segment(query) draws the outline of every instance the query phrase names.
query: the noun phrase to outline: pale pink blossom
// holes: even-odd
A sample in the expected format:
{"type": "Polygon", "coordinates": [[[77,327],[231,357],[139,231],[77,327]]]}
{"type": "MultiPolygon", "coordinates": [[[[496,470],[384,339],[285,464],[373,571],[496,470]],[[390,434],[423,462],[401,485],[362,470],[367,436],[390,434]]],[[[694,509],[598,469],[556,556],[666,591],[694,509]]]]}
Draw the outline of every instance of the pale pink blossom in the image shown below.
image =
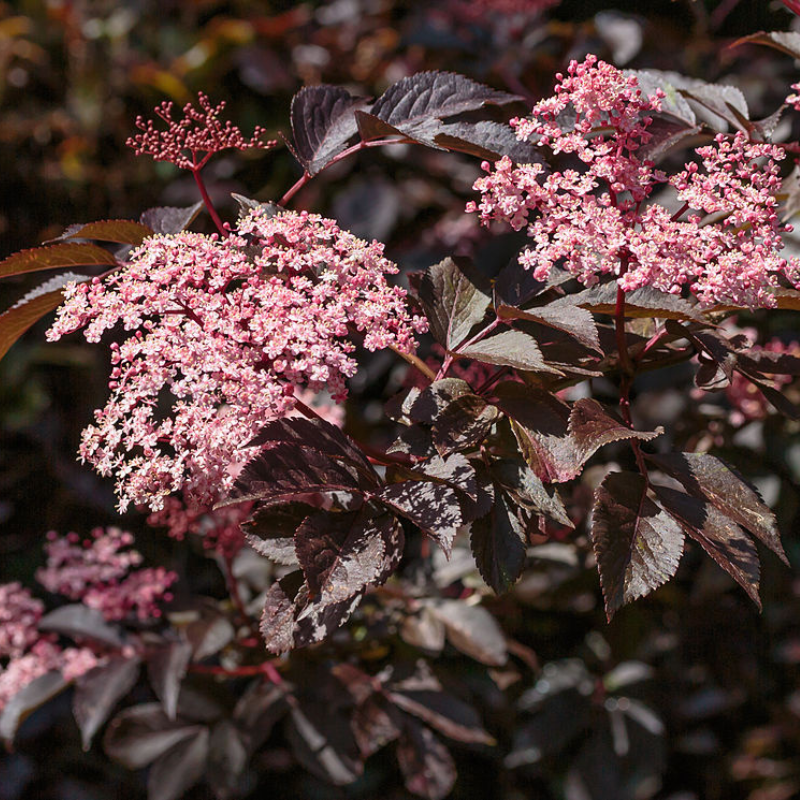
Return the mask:
{"type": "Polygon", "coordinates": [[[107,620],[120,620],[133,613],[141,620],[160,617],[160,604],[171,599],[168,589],[177,578],[176,574],[161,567],[137,569],[142,560],[141,553],[130,548],[133,542],[133,535],[115,527],[93,529],[90,537],[83,539],[73,532],[61,537],[51,531],[45,548],[47,562],[45,567],[37,571],[37,580],[49,591],[83,603],[99,611],[107,620]]]}
{"type": "Polygon", "coordinates": [[[619,286],[627,292],[645,286],[677,294],[689,289],[703,305],[730,304],[755,308],[775,305],[771,292],[783,277],[796,285],[800,280],[800,266],[781,257],[782,233],[790,229],[778,221],[776,198],[782,187],[777,162],[784,158],[784,149],[772,144],[748,141],[746,134],[718,135],[713,145],[697,149],[702,165],[692,162],[670,180],[648,160],[639,158],[638,150],[650,140],[651,113],[659,111],[663,94],[644,97],[634,76],[629,76],[590,55],[583,63],[571,62],[567,75],[558,75],[555,95],[536,104],[530,118],[511,121],[520,139],[531,139],[554,153],[575,154],[584,167],[548,173],[540,164],[515,165],[506,156],[493,166],[483,164],[488,175],[475,181],[482,200],[468,205],[468,211],[478,211],[484,223],[501,219],[517,230],[525,228],[531,243],[520,256],[520,263],[544,281],[555,264],[561,266],[589,287],[606,275],[616,276],[619,286]],[[657,203],[648,202],[655,188],[670,182],[684,208],[674,215],[657,203]]]}
{"type": "Polygon", "coordinates": [[[239,222],[237,233],[224,239],[192,233],[147,238],[122,269],[102,280],[67,286],[65,302],[47,336],[52,340],[82,327],[88,341],[98,341],[104,332],[119,325],[132,334],[121,344],[112,344],[111,395],[105,407],[95,412],[95,423],[84,430],[79,453],[103,475],[115,475],[122,511],[132,502],[159,511],[166,496],[181,489],[194,505],[210,507],[226,494],[233,482],[230,464],[248,458],[244,446],[266,422],[292,410],[295,390],[326,391],[338,402],[346,397],[346,380],[356,372],[354,337],[370,350],[393,347],[406,353],[415,350],[415,333],[426,330],[425,319],[409,314],[404,291],[387,283],[386,276],[398,272],[378,242],[367,243],[318,215],[288,212],[272,217],[258,209],[239,222]]]}
{"type": "Polygon", "coordinates": [[[44,607],[41,601],[32,597],[29,591],[18,582],[0,585],[0,657],[18,657],[39,638],[37,624],[43,613],[44,607]]]}

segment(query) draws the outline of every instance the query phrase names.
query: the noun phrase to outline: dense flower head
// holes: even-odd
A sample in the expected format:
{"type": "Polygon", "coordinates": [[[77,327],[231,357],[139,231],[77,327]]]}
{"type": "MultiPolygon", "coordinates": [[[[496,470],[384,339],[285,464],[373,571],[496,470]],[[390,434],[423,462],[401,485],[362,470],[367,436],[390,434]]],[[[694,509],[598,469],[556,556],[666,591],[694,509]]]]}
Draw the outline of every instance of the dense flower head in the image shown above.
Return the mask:
{"type": "Polygon", "coordinates": [[[800,83],[796,83],[791,85],[792,93],[786,97],[785,102],[790,105],[796,110],[800,111],[800,83]]]}
{"type": "Polygon", "coordinates": [[[155,113],[167,126],[165,130],[159,128],[154,120],[145,120],[142,116],[137,117],[135,124],[142,132],[129,138],[126,143],[134,149],[137,155],[147,154],[159,161],[168,161],[183,169],[199,170],[213,154],[228,149],[243,150],[257,148],[268,149],[275,146],[276,141],[261,141],[266,129],[257,125],[251,138],[245,139],[239,128],[228,121],[223,123],[219,118],[225,106],[225,101],[213,107],[207,96],[199,92],[198,96],[199,110],[190,102],[183,107],[183,117],[177,121],[172,118],[173,103],[166,101],[156,107],[155,113]]]}
{"type": "Polygon", "coordinates": [[[425,330],[424,319],[409,315],[403,290],[389,285],[385,276],[398,270],[383,254],[382,244],[365,242],[318,215],[288,212],[273,216],[259,208],[240,221],[236,232],[224,239],[191,233],[147,238],[121,269],[103,280],[67,285],[66,299],[48,336],[51,340],[82,327],[88,341],[98,341],[104,332],[120,324],[133,335],[112,347],[111,397],[83,434],[80,455],[104,475],[115,475],[122,510],[132,501],[159,511],[167,495],[182,488],[197,505],[213,505],[233,484],[231,464],[246,457],[240,450],[266,422],[292,410],[295,390],[328,391],[337,402],[346,397],[346,380],[356,372],[354,332],[370,351],[392,346],[408,353],[415,348],[414,334],[425,330]]]}
{"type": "Polygon", "coordinates": [[[532,242],[519,259],[541,281],[557,263],[589,286],[605,275],[614,275],[625,292],[644,286],[676,294],[688,287],[705,306],[721,302],[757,308],[774,304],[770,289],[778,285],[781,274],[797,284],[799,266],[780,257],[784,227],[778,221],[776,196],[782,187],[777,164],[785,155],[779,146],[749,141],[746,134],[718,135],[713,145],[697,149],[703,168],[693,162],[670,180],[684,209],[675,215],[659,204],[647,202],[655,188],[668,182],[667,176],[636,152],[650,140],[651,113],[660,110],[661,95],[644,97],[634,78],[589,55],[583,63],[571,62],[567,76],[558,75],[555,95],[536,104],[529,119],[513,121],[519,139],[533,138],[554,153],[573,153],[585,166],[548,173],[541,164],[514,165],[507,156],[493,166],[483,164],[488,174],[474,183],[483,198],[467,208],[480,213],[484,222],[503,220],[517,230],[525,228],[532,242]]]}
{"type": "Polygon", "coordinates": [[[46,566],[37,572],[37,580],[49,591],[83,603],[99,611],[109,620],[120,620],[133,613],[142,620],[161,616],[160,603],[171,599],[168,589],[177,578],[176,574],[161,567],[137,569],[142,560],[141,553],[129,547],[133,542],[133,535],[116,527],[94,529],[89,537],[83,539],[74,532],[62,537],[53,532],[49,534],[45,550],[47,557],[46,566]]]}
{"type": "Polygon", "coordinates": [[[16,657],[22,655],[40,636],[36,626],[43,613],[44,605],[37,599],[33,598],[28,590],[22,587],[18,581],[0,585],[0,657],[16,657]]]}

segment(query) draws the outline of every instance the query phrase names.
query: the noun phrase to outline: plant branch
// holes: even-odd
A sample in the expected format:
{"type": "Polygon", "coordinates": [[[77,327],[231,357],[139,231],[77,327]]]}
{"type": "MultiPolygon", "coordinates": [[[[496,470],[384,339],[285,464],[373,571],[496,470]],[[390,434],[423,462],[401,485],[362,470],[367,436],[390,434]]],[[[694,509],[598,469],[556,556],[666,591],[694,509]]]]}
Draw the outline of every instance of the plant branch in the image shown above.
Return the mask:
{"type": "Polygon", "coordinates": [[[201,171],[199,167],[191,170],[203,201],[211,217],[221,236],[227,237],[229,232],[226,229],[208,193],[201,175],[201,171]]]}

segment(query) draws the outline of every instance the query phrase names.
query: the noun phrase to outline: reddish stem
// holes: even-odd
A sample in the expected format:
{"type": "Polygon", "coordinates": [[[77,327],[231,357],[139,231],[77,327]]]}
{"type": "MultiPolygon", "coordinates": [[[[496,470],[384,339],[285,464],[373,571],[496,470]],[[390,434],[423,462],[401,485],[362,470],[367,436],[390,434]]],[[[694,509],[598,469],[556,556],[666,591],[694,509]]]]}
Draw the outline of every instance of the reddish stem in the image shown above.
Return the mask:
{"type": "Polygon", "coordinates": [[[216,210],[208,193],[201,175],[201,169],[198,167],[191,170],[203,201],[218,230],[223,237],[227,237],[229,234],[216,210]]]}
{"type": "Polygon", "coordinates": [[[409,140],[394,138],[389,139],[379,139],[367,141],[362,141],[346,149],[332,158],[319,172],[313,175],[304,170],[303,174],[295,183],[281,198],[278,202],[278,206],[285,206],[295,195],[301,189],[315,176],[329,167],[354,153],[368,148],[381,146],[389,144],[402,144],[409,143],[409,140]]]}
{"type": "Polygon", "coordinates": [[[231,669],[220,666],[193,664],[189,666],[189,671],[194,673],[211,675],[230,678],[251,677],[261,675],[265,675],[273,684],[280,684],[284,681],[272,661],[267,661],[257,665],[250,665],[233,668],[231,669]]]}

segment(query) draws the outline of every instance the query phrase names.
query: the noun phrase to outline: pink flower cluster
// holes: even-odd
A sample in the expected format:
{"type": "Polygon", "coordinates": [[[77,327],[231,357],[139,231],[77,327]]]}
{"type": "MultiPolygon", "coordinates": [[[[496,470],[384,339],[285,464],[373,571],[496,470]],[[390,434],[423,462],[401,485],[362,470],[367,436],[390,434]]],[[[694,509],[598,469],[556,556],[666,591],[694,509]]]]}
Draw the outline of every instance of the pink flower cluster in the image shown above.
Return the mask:
{"type": "MultiPolygon", "coordinates": [[[[735,425],[741,425],[747,422],[766,418],[773,412],[773,408],[759,389],[750,381],[737,372],[725,390],[726,397],[734,409],[730,416],[730,421],[735,425]]],[[[763,345],[755,345],[752,350],[758,352],[769,352],[783,355],[800,356],[800,343],[796,342],[786,343],[777,338],[773,338],[763,345]]],[[[780,391],[784,387],[790,384],[796,379],[793,375],[772,375],[772,386],[780,391]]]]}
{"type": "Polygon", "coordinates": [[[451,0],[448,6],[448,10],[459,18],[476,23],[492,24],[495,15],[512,16],[531,16],[557,4],[561,0],[451,0]]]}
{"type": "Polygon", "coordinates": [[[237,233],[224,239],[193,233],[151,237],[143,242],[123,268],[103,280],[67,285],[65,301],[48,336],[51,341],[82,327],[88,341],[98,341],[103,333],[119,324],[134,333],[120,345],[112,344],[111,397],[84,432],[79,454],[103,475],[115,474],[122,511],[132,502],[160,510],[167,495],[181,489],[196,506],[211,506],[226,493],[233,481],[233,464],[247,456],[240,450],[267,421],[292,410],[295,389],[306,386],[315,393],[325,389],[339,402],[346,396],[345,380],[356,372],[352,334],[360,335],[367,350],[393,347],[408,353],[415,348],[414,334],[425,330],[425,319],[408,314],[404,291],[388,284],[385,276],[398,270],[384,255],[382,244],[364,242],[321,216],[289,212],[270,217],[259,208],[239,222],[237,233]]]}
{"type": "Polygon", "coordinates": [[[677,295],[687,288],[705,305],[724,303],[754,308],[775,305],[769,290],[778,285],[781,274],[796,284],[799,264],[780,258],[782,225],[778,221],[776,196],[782,187],[776,162],[785,156],[780,146],[750,142],[744,133],[717,136],[714,145],[697,149],[704,171],[694,162],[670,180],[683,207],[676,215],[657,203],[646,203],[655,188],[668,182],[666,175],[636,152],[650,140],[651,113],[660,110],[662,94],[644,98],[636,79],[589,55],[583,63],[571,62],[567,76],[558,75],[555,95],[536,104],[529,119],[511,121],[520,139],[533,138],[554,153],[574,154],[585,167],[547,173],[541,164],[514,165],[508,157],[485,169],[489,174],[474,183],[483,196],[479,204],[470,203],[467,211],[478,211],[486,224],[493,219],[508,222],[516,231],[525,228],[532,243],[520,256],[520,262],[543,281],[556,263],[590,286],[604,275],[614,275],[625,292],[647,285],[677,295]]]}
{"type": "Polygon", "coordinates": [[[6,660],[5,666],[0,666],[0,711],[8,700],[33,680],[51,671],[60,671],[67,680],[72,680],[96,665],[97,657],[89,648],[62,648],[56,644],[54,636],[40,633],[37,627],[45,606],[17,582],[0,585],[0,661],[6,660]]]}
{"type": "Polygon", "coordinates": [[[49,591],[83,603],[89,607],[98,610],[108,620],[120,620],[134,613],[141,621],[161,616],[160,603],[172,599],[168,589],[177,578],[176,574],[163,568],[135,569],[142,561],[141,553],[129,547],[133,542],[133,535],[115,527],[93,529],[90,537],[83,540],[74,532],[62,537],[53,532],[49,533],[45,551],[47,555],[47,565],[37,572],[37,580],[49,591]]]}
{"type": "Polygon", "coordinates": [[[257,126],[251,138],[246,140],[239,129],[229,121],[222,123],[218,117],[225,106],[225,102],[213,107],[205,94],[199,92],[198,99],[201,110],[196,109],[190,102],[183,107],[184,118],[176,121],[172,119],[173,102],[164,102],[155,109],[156,115],[167,124],[166,130],[159,129],[153,120],[146,120],[140,116],[136,118],[136,125],[142,132],[129,138],[126,143],[135,150],[137,155],[147,154],[159,161],[168,161],[181,168],[197,171],[202,168],[213,154],[228,149],[243,150],[257,148],[268,149],[275,146],[275,141],[261,141],[266,129],[257,126]]]}

